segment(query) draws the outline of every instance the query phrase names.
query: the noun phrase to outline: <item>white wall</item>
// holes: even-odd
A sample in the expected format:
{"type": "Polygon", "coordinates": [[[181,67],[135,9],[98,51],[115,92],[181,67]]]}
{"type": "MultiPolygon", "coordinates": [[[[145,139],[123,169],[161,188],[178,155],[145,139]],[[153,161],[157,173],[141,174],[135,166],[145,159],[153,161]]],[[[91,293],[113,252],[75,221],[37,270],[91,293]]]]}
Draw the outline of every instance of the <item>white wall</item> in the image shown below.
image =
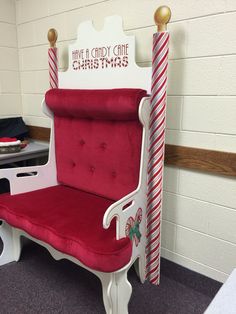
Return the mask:
{"type": "Polygon", "coordinates": [[[182,265],[220,281],[224,281],[236,265],[236,183],[235,178],[229,178],[169,167],[166,167],[165,176],[163,213],[162,236],[162,256],[182,265]]]}
{"type": "Polygon", "coordinates": [[[0,0],[0,118],[18,115],[21,115],[21,104],[20,87],[19,66],[18,62],[17,39],[16,29],[15,12],[15,0],[0,0]]]}
{"type": "MultiPolygon", "coordinates": [[[[166,142],[172,144],[226,151],[236,152],[236,38],[235,34],[236,24],[236,1],[232,0],[167,0],[163,2],[171,7],[173,14],[169,28],[171,36],[168,98],[167,127],[166,142]]],[[[166,167],[165,175],[163,219],[162,255],[185,266],[216,279],[223,281],[236,265],[236,178],[228,178],[174,168],[166,167]]],[[[141,65],[150,64],[151,58],[152,35],[156,28],[153,21],[153,12],[161,3],[155,0],[138,1],[134,0],[79,0],[16,0],[17,25],[20,67],[23,113],[27,124],[49,127],[49,122],[41,112],[40,104],[44,93],[48,87],[47,42],[47,30],[54,26],[59,32],[58,46],[60,50],[60,68],[65,69],[67,65],[67,45],[76,38],[76,28],[82,20],[93,19],[96,27],[101,28],[103,17],[107,15],[120,14],[124,19],[124,27],[127,33],[135,34],[137,39],[137,62],[141,65]]]]}

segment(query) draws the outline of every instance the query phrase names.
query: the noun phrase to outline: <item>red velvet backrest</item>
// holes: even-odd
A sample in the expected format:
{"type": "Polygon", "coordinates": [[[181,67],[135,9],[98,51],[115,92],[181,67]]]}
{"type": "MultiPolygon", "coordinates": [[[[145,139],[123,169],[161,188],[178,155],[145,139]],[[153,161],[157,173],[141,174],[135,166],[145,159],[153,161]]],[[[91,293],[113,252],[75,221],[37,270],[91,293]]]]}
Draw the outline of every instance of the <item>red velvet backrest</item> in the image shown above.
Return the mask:
{"type": "Polygon", "coordinates": [[[91,90],[80,90],[52,89],[47,92],[45,98],[46,103],[54,114],[56,158],[58,182],[85,191],[106,197],[110,199],[116,200],[133,191],[138,186],[141,150],[142,128],[138,118],[138,109],[140,101],[146,94],[145,90],[135,89],[91,90]]]}

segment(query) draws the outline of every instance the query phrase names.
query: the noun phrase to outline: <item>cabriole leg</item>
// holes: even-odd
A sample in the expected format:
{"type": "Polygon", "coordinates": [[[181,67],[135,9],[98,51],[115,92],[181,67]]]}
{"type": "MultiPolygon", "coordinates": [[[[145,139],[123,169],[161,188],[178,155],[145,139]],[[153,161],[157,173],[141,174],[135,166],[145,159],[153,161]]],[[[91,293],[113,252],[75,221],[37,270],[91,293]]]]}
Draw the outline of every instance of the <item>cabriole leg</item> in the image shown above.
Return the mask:
{"type": "Polygon", "coordinates": [[[140,257],[136,260],[134,264],[135,270],[142,284],[143,283],[144,283],[146,279],[146,275],[145,266],[146,268],[145,256],[142,256],[140,257]]]}
{"type": "Polygon", "coordinates": [[[111,290],[113,282],[113,274],[107,273],[102,273],[101,276],[98,277],[100,278],[102,285],[103,299],[105,310],[106,310],[106,314],[112,314],[112,301],[111,290]]]}
{"type": "Polygon", "coordinates": [[[0,226],[0,238],[2,239],[3,245],[3,250],[0,256],[0,266],[1,266],[14,261],[18,261],[20,257],[21,249],[20,237],[16,230],[7,224],[6,222],[2,221],[2,223],[0,226]]]}
{"type": "Polygon", "coordinates": [[[128,269],[118,272],[107,274],[101,274],[100,278],[102,283],[103,293],[103,299],[105,308],[107,314],[128,314],[128,305],[131,295],[132,291],[132,287],[127,278],[127,273],[128,269]]]}

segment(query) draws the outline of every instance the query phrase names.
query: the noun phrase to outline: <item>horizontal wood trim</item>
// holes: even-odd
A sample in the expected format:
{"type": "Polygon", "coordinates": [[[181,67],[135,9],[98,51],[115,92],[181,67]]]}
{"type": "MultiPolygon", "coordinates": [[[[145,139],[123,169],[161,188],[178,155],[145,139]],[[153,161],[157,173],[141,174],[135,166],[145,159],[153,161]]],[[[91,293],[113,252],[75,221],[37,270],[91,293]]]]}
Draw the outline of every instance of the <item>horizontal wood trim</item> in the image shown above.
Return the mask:
{"type": "MultiPolygon", "coordinates": [[[[186,168],[200,171],[229,176],[236,176],[236,153],[231,153],[204,149],[188,147],[179,146],[167,144],[165,146],[165,165],[173,165],[182,168],[186,168]]],[[[50,135],[50,129],[48,128],[33,126],[28,126],[29,130],[29,137],[35,139],[45,141],[49,141],[50,135]]]]}
{"type": "Polygon", "coordinates": [[[232,153],[210,150],[195,148],[179,146],[171,145],[167,144],[165,147],[165,164],[170,165],[174,165],[179,167],[192,169],[207,172],[229,176],[236,176],[236,153],[232,153]]]}
{"type": "Polygon", "coordinates": [[[46,141],[49,142],[50,136],[50,128],[41,127],[35,126],[31,126],[27,125],[29,132],[29,137],[36,140],[46,141]]]}

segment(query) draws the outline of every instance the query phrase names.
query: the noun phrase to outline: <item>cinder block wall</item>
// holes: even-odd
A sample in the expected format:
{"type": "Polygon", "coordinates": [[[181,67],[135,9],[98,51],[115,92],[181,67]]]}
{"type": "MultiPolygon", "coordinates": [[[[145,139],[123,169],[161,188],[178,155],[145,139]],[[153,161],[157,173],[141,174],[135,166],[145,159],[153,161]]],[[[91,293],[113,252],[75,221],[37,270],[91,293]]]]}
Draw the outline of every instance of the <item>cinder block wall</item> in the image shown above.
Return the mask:
{"type": "Polygon", "coordinates": [[[17,39],[16,27],[15,12],[15,0],[0,0],[0,118],[4,117],[8,117],[17,115],[21,115],[22,108],[21,105],[20,85],[19,66],[18,62],[17,39]]]}
{"type": "MultiPolygon", "coordinates": [[[[171,7],[173,14],[169,28],[171,35],[168,97],[167,128],[166,141],[171,144],[227,151],[236,152],[236,40],[235,32],[236,26],[236,1],[232,0],[191,0],[185,1],[167,0],[163,2],[171,7]]],[[[162,229],[162,256],[196,271],[221,281],[225,280],[236,264],[236,179],[211,175],[177,168],[166,167],[165,173],[163,218],[162,229]]],[[[58,44],[60,57],[60,67],[63,71],[67,66],[67,45],[75,39],[77,26],[82,21],[93,18],[96,28],[102,28],[103,16],[118,14],[123,15],[125,31],[129,34],[135,34],[137,39],[137,61],[140,66],[151,63],[152,35],[156,28],[153,21],[153,14],[156,8],[163,3],[155,0],[109,0],[105,1],[93,0],[76,1],[72,0],[16,0],[16,11],[23,114],[27,124],[49,127],[49,121],[41,112],[40,104],[44,93],[48,87],[47,42],[47,30],[54,26],[59,32],[58,44]]]]}

